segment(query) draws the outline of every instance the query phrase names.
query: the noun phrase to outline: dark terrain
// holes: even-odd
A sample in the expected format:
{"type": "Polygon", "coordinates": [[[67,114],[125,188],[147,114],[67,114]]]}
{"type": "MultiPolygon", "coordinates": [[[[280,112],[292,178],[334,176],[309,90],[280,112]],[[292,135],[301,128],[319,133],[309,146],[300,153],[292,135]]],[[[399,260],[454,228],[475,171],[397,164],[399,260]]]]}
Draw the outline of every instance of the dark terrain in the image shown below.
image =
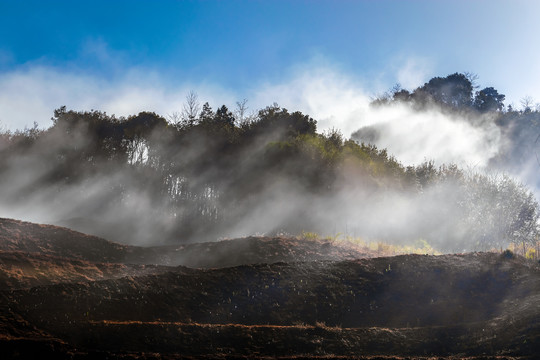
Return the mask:
{"type": "Polygon", "coordinates": [[[122,245],[62,228],[0,219],[0,358],[117,359],[229,358],[318,358],[399,359],[537,359],[540,351],[540,268],[537,263],[506,253],[474,253],[436,256],[408,255],[377,257],[367,249],[320,240],[305,240],[293,238],[247,238],[208,243],[148,248],[122,245]]]}

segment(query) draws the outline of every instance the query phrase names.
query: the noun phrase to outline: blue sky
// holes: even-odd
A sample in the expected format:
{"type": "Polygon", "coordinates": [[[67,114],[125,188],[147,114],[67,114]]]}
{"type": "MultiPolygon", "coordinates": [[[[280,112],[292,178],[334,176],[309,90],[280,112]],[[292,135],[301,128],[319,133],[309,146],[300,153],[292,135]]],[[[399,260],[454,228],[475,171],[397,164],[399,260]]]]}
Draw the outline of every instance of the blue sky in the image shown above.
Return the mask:
{"type": "Polygon", "coordinates": [[[179,110],[186,93],[195,89],[202,101],[209,101],[214,108],[224,103],[233,108],[236,101],[246,98],[252,110],[277,102],[292,110],[301,110],[329,124],[343,125],[339,118],[359,116],[360,103],[398,83],[410,89],[421,85],[432,77],[467,71],[478,74],[480,86],[493,86],[508,96],[506,103],[519,104],[521,98],[528,96],[540,103],[540,47],[536,38],[540,31],[540,1],[316,1],[30,1],[0,0],[0,123],[4,128],[13,129],[31,125],[35,120],[42,126],[49,126],[52,111],[62,105],[78,110],[98,109],[119,115],[128,115],[143,110],[151,110],[166,115],[179,110]]]}

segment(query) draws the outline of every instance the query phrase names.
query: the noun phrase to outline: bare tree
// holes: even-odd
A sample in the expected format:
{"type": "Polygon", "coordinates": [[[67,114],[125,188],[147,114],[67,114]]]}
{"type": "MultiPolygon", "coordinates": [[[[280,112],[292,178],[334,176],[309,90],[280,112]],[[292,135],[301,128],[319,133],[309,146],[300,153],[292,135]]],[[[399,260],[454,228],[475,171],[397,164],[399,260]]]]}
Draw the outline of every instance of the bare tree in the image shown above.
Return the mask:
{"type": "Polygon", "coordinates": [[[530,112],[533,105],[533,100],[531,96],[524,96],[520,101],[522,108],[524,112],[530,112]]]}
{"type": "Polygon", "coordinates": [[[399,92],[403,89],[400,83],[399,82],[395,84],[394,84],[390,90],[390,94],[393,95],[399,92]]]}
{"type": "Polygon", "coordinates": [[[180,112],[176,111],[172,113],[167,115],[166,117],[169,122],[170,123],[178,127],[180,127],[182,124],[182,115],[180,112]]]}
{"type": "Polygon", "coordinates": [[[183,121],[190,125],[194,124],[201,109],[201,106],[198,97],[197,93],[192,90],[186,96],[186,102],[184,103],[181,115],[183,121]]]}
{"type": "Polygon", "coordinates": [[[249,107],[246,105],[248,101],[247,99],[243,99],[242,101],[237,101],[236,104],[237,106],[235,110],[235,116],[241,124],[245,121],[247,113],[247,111],[249,107]]]}

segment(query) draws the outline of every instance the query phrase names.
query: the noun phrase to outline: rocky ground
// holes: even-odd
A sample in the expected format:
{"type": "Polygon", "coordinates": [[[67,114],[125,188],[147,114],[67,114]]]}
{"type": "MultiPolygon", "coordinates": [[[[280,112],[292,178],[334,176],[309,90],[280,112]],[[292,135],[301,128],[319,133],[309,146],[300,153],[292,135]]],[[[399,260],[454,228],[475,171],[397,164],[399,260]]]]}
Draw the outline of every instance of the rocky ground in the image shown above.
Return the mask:
{"type": "Polygon", "coordinates": [[[413,255],[379,257],[365,249],[322,241],[280,238],[248,238],[173,247],[143,248],[121,245],[61,228],[0,219],[0,358],[31,358],[49,355],[59,359],[287,358],[428,359],[536,359],[540,351],[540,268],[537,263],[506,253],[477,253],[433,256],[413,255]]]}

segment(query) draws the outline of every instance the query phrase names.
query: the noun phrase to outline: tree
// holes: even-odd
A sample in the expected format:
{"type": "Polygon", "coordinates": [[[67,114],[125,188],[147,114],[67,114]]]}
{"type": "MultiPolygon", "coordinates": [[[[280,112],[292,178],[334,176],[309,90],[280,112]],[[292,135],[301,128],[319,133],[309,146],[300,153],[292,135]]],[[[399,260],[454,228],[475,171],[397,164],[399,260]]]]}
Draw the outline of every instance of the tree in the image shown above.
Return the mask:
{"type": "Polygon", "coordinates": [[[488,250],[508,246],[510,242],[517,245],[524,244],[533,244],[539,232],[538,224],[539,218],[539,207],[532,193],[524,186],[506,175],[500,176],[489,176],[477,174],[473,174],[466,177],[464,190],[468,196],[462,213],[464,222],[462,226],[467,229],[467,236],[471,241],[474,249],[488,250]]]}
{"type": "Polygon", "coordinates": [[[504,108],[504,103],[505,95],[499,94],[497,90],[492,87],[487,87],[477,92],[476,93],[474,101],[474,107],[478,110],[482,112],[495,111],[502,111],[504,108]]]}
{"type": "Polygon", "coordinates": [[[211,107],[208,102],[205,102],[202,107],[202,109],[199,116],[199,122],[203,124],[210,123],[213,121],[215,115],[211,107]]]}
{"type": "Polygon", "coordinates": [[[186,102],[184,103],[181,116],[183,121],[187,123],[188,127],[194,125],[197,117],[199,113],[201,107],[199,102],[197,93],[191,90],[186,96],[186,102]]]}
{"type": "Polygon", "coordinates": [[[470,80],[463,74],[455,73],[443,78],[439,77],[432,78],[430,81],[414,91],[414,95],[415,99],[423,103],[430,100],[441,104],[457,108],[469,107],[472,103],[472,98],[473,86],[470,80]]]}
{"type": "Polygon", "coordinates": [[[216,112],[214,119],[217,125],[218,124],[228,126],[234,126],[235,120],[234,116],[230,110],[224,105],[222,105],[216,112]]]}
{"type": "Polygon", "coordinates": [[[154,132],[165,129],[168,126],[166,120],[160,116],[152,112],[140,112],[138,115],[129,117],[123,125],[124,131],[124,137],[126,145],[128,158],[128,162],[133,165],[135,164],[140,165],[144,164],[149,160],[150,154],[151,140],[157,140],[152,136],[154,132]]]}
{"type": "Polygon", "coordinates": [[[235,112],[236,117],[239,121],[241,125],[244,121],[246,117],[247,109],[248,111],[248,106],[246,105],[248,100],[246,99],[241,100],[243,101],[237,101],[236,104],[237,106],[235,112]]]}
{"type": "Polygon", "coordinates": [[[464,72],[463,74],[469,81],[474,89],[478,89],[479,87],[479,85],[477,83],[479,77],[477,74],[470,72],[464,72]]]}
{"type": "Polygon", "coordinates": [[[533,101],[532,97],[530,96],[524,96],[520,101],[524,113],[528,113],[532,111],[533,101]]]}
{"type": "Polygon", "coordinates": [[[287,109],[281,108],[276,104],[272,106],[267,107],[264,109],[260,110],[258,115],[259,119],[254,125],[254,128],[265,131],[282,131],[287,136],[295,137],[301,134],[316,134],[316,121],[307,115],[305,115],[298,111],[290,114],[287,109]]]}
{"type": "Polygon", "coordinates": [[[393,100],[396,101],[400,101],[405,102],[409,101],[411,97],[411,93],[408,90],[402,89],[393,94],[393,100]]]}

